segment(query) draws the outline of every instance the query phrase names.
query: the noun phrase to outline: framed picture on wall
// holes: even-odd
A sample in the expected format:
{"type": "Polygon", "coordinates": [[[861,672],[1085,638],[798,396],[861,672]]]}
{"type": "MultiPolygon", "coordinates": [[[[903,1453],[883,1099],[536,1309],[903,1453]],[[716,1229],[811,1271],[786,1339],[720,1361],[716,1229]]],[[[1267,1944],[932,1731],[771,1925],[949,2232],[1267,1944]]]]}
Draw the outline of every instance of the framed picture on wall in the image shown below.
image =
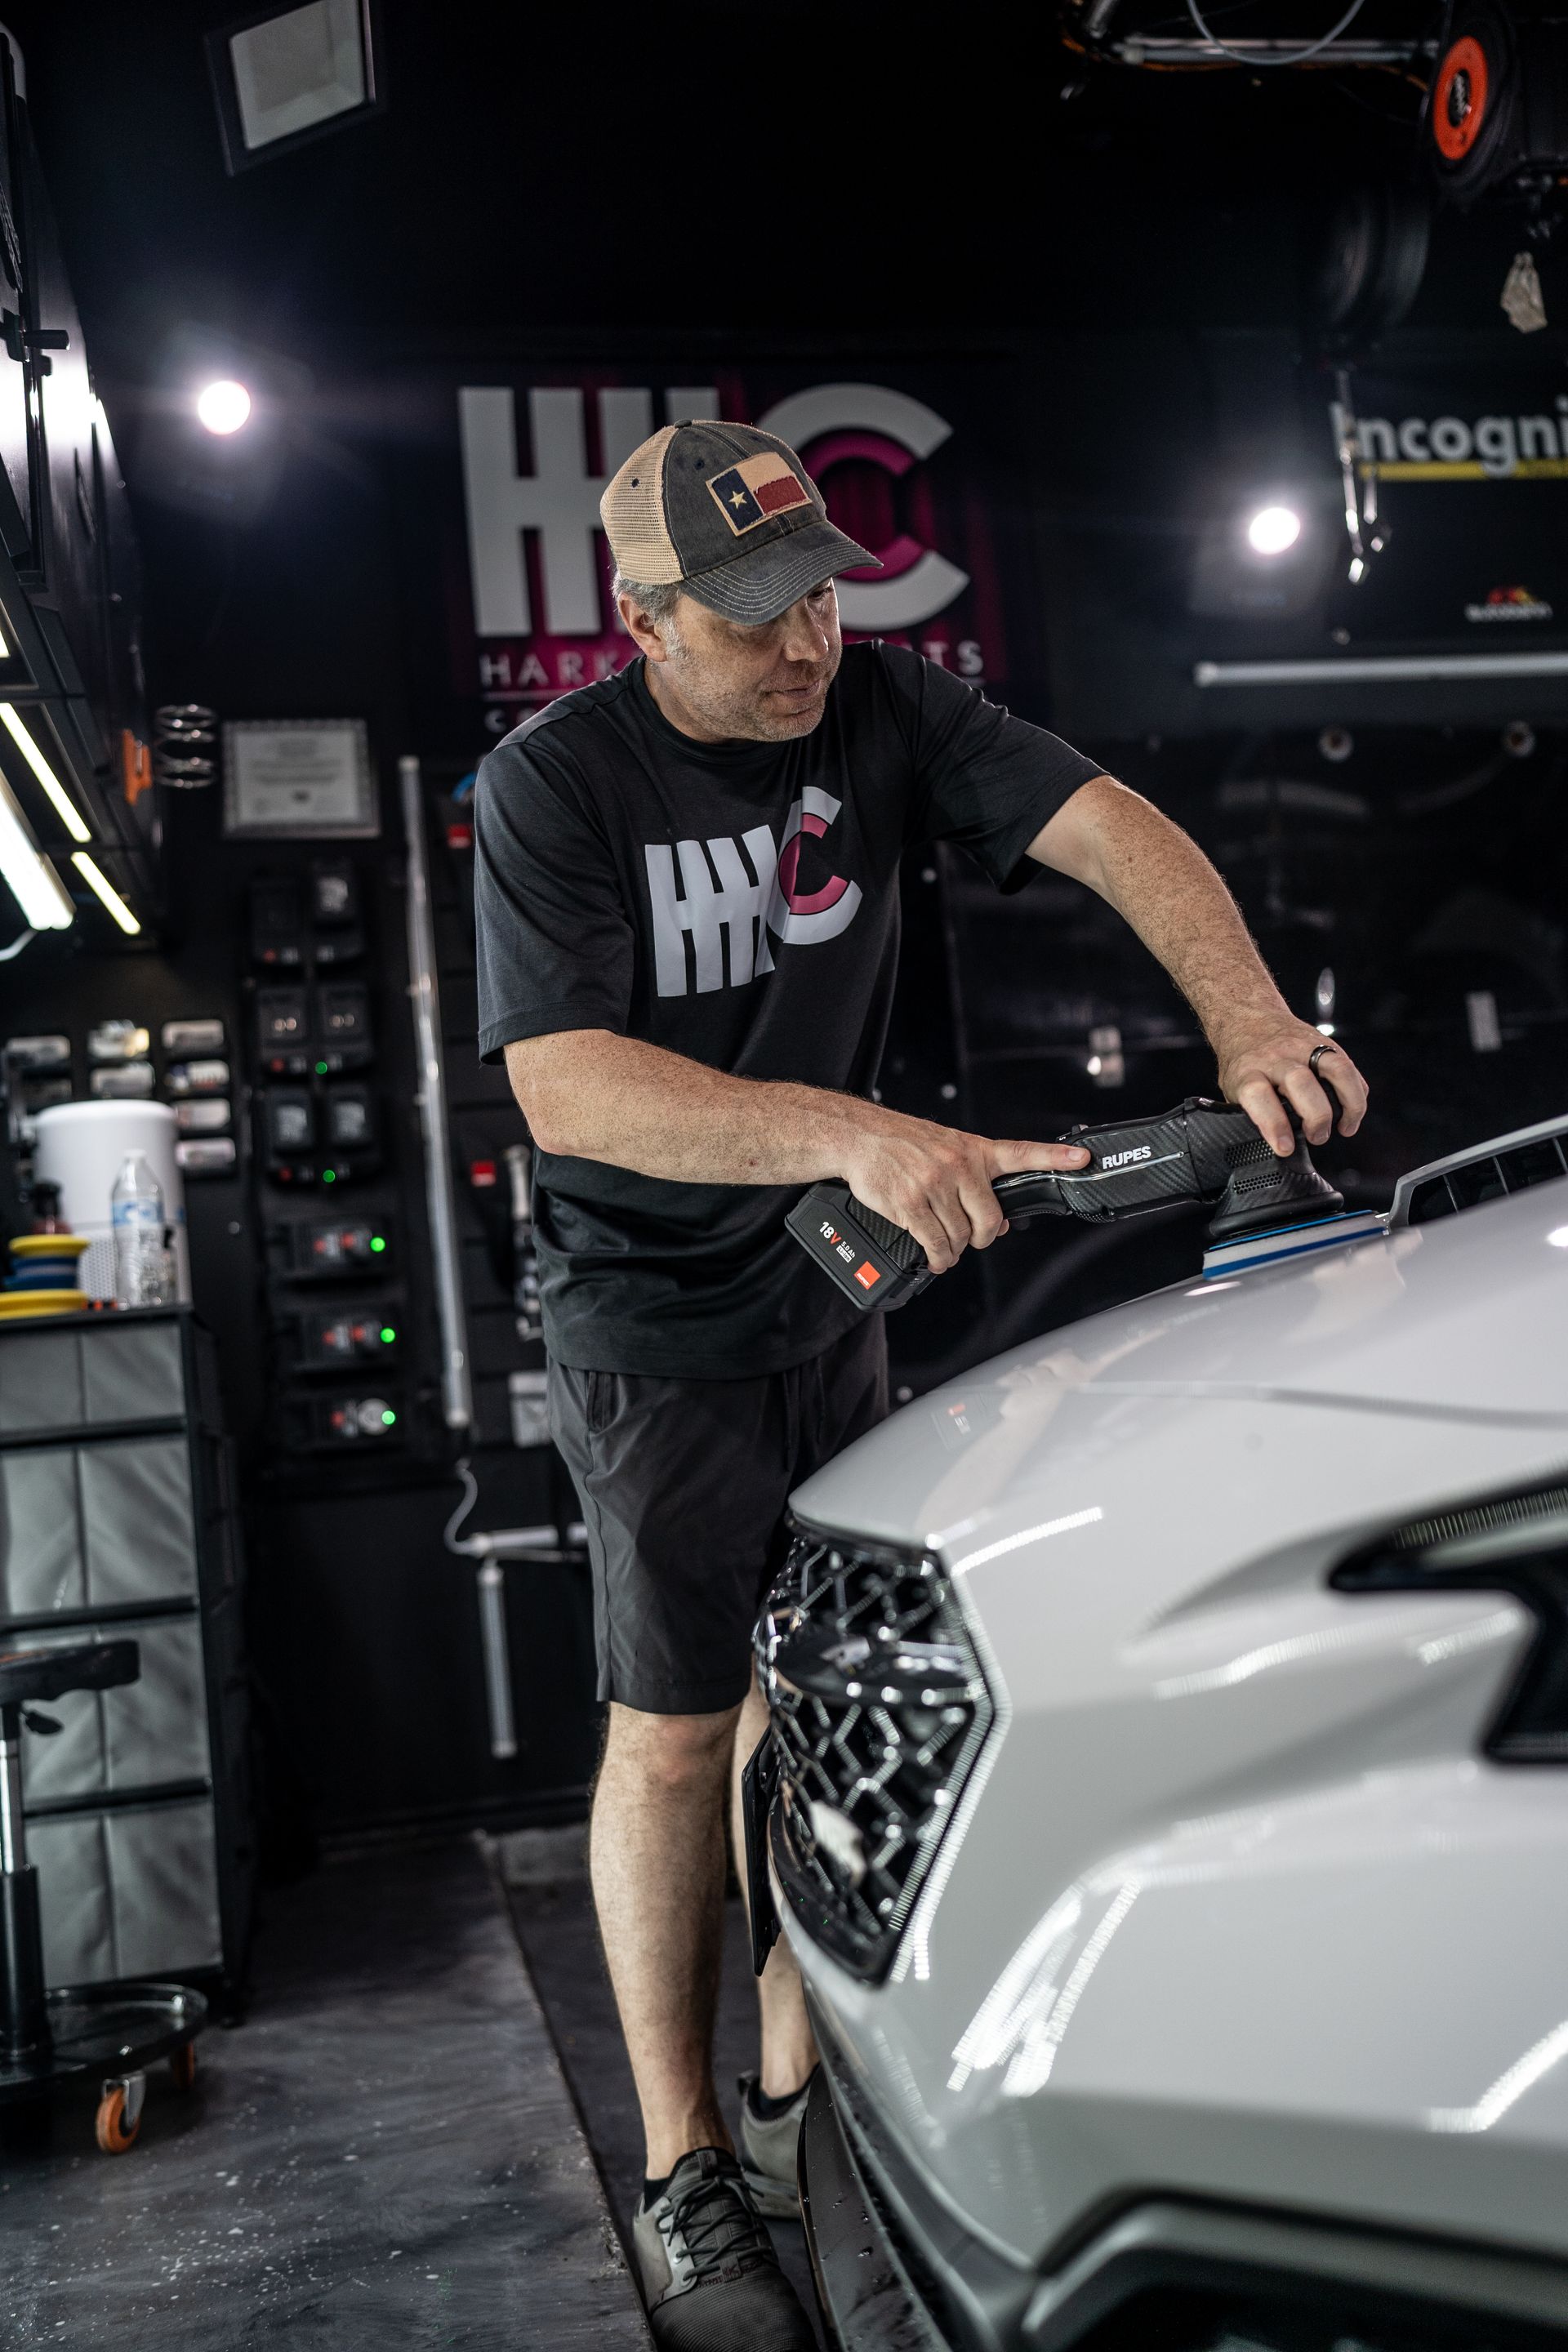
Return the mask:
{"type": "Polygon", "coordinates": [[[222,728],[224,761],[224,831],[227,836],[314,837],[373,836],[380,833],[378,797],[365,721],[360,719],[226,721],[222,728]]]}

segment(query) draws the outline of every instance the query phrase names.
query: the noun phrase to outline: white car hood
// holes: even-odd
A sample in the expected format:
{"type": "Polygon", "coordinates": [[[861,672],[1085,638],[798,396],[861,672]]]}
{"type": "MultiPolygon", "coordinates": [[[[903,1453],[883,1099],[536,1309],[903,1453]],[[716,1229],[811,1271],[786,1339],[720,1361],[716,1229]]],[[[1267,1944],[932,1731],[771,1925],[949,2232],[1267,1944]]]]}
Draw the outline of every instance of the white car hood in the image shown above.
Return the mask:
{"type": "Polygon", "coordinates": [[[1561,1774],[1499,1769],[1477,1751],[1531,1633],[1528,1611],[1498,1591],[1389,1592],[1373,1605],[1330,1587],[1327,1568],[1373,1528],[1563,1473],[1568,1458],[1568,1182],[1226,1284],[1189,1283],[1041,1338],[899,1412],[795,1492],[800,1517],[824,1530],[937,1549],[950,1564],[998,1707],[995,1733],[965,1789],[888,1980],[875,1987],[847,1978],[791,1918],[785,1927],[846,2063],[868,2088],[880,2118],[956,2217],[1013,2259],[1033,2263],[1132,2187],[1168,2180],[1187,2191],[1568,2248],[1568,2065],[1515,2101],[1521,2055],[1560,2047],[1568,1786],[1561,1774]],[[989,2024],[1034,2002],[1043,2051],[1031,2085],[989,2024]],[[1012,1999],[1063,1906],[1084,1915],[1048,1985],[1012,1999]]]}
{"type": "Polygon", "coordinates": [[[1215,1284],[1194,1279],[1026,1344],[923,1397],[806,1482],[792,1499],[802,1518],[824,1528],[972,1554],[1038,1522],[1075,1416],[1070,1404],[1113,1398],[1249,1400],[1521,1428],[1568,1424],[1568,1185],[1544,1187],[1427,1227],[1379,1236],[1295,1264],[1260,1268],[1215,1284]]]}

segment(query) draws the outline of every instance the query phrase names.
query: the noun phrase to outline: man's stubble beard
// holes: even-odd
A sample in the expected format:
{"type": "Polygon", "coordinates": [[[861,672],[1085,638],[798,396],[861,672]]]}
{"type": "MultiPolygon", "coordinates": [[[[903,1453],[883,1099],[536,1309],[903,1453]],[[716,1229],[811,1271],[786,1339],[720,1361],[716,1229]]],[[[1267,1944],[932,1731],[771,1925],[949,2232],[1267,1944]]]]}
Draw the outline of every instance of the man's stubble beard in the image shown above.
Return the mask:
{"type": "MultiPolygon", "coordinates": [[[[733,740],[777,742],[797,739],[816,730],[826,711],[825,695],[807,710],[795,716],[769,712],[763,689],[729,693],[694,687],[694,673],[700,677],[700,668],[685,643],[667,628],[665,644],[678,692],[694,715],[717,734],[733,740]]],[[[830,685],[838,667],[837,658],[823,683],[830,685]]]]}

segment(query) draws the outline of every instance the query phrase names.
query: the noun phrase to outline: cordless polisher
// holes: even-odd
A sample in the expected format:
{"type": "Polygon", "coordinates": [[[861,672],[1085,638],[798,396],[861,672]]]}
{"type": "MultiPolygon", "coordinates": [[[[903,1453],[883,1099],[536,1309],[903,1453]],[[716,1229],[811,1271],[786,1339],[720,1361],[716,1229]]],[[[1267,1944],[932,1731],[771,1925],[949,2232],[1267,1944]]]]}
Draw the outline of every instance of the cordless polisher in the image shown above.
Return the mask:
{"type": "MultiPolygon", "coordinates": [[[[1299,1228],[1342,1216],[1344,1200],[1314,1168],[1300,1129],[1289,1158],[1278,1156],[1243,1109],[1205,1098],[1192,1097],[1167,1113],[1100,1126],[1077,1126],[1056,1139],[1086,1147],[1091,1158],[1082,1170],[1012,1173],[994,1180],[993,1189],[1010,1226],[1041,1216],[1072,1216],[1093,1223],[1120,1220],[1182,1201],[1215,1205],[1207,1236],[1212,1252],[1247,1237],[1299,1228]]],[[[855,1303],[868,1312],[898,1307],[924,1289],[932,1277],[922,1248],[911,1234],[858,1201],[843,1182],[823,1182],[810,1189],[785,1220],[793,1236],[855,1303]]]]}

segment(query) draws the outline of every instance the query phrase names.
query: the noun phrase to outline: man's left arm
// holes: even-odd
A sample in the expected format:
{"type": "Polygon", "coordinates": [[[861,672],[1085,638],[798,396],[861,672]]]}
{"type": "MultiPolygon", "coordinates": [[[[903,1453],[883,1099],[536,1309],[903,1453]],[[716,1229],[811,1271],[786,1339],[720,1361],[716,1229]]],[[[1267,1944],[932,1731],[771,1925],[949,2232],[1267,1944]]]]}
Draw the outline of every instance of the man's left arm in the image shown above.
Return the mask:
{"type": "Polygon", "coordinates": [[[1215,1054],[1222,1092],[1247,1111],[1278,1154],[1288,1157],[1294,1141],[1280,1097],[1295,1108],[1309,1142],[1321,1144],[1332,1130],[1336,1108],[1341,1132],[1353,1135],[1366,1109],[1368,1087],[1348,1054],[1337,1043],[1321,1055],[1315,1076],[1309,1057],[1326,1042],[1315,1027],[1294,1017],[1279,992],[1222,877],[1186,834],[1135,793],[1102,774],[1076,790],[1029,845],[1029,856],[1087,885],[1119,912],[1171,975],[1195,1012],[1215,1054]]]}

